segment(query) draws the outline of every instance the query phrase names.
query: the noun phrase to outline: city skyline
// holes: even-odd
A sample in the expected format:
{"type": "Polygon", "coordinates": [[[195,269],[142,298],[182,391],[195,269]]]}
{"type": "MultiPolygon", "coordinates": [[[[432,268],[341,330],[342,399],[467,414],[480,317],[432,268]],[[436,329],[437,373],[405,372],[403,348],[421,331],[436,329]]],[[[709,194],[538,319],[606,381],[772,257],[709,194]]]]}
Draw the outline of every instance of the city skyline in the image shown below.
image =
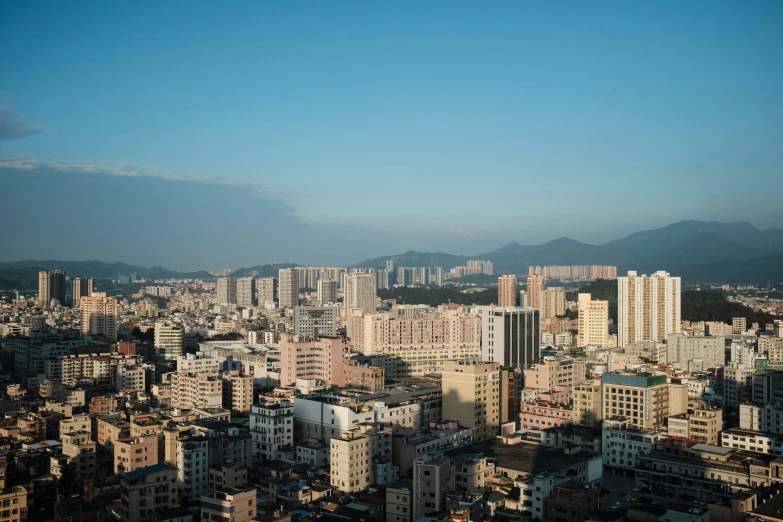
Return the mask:
{"type": "Polygon", "coordinates": [[[385,6],[232,5],[219,10],[173,3],[149,16],[150,10],[115,6],[67,7],[51,2],[43,11],[22,3],[6,5],[0,24],[5,40],[0,59],[17,73],[0,77],[0,175],[9,198],[0,218],[22,222],[18,229],[2,231],[1,241],[22,258],[121,259],[140,264],[184,267],[198,255],[204,263],[244,266],[259,258],[315,263],[306,255],[320,251],[325,264],[348,264],[356,259],[412,249],[476,254],[510,241],[534,245],[564,235],[593,244],[683,219],[749,221],[760,227],[783,226],[778,194],[783,187],[780,118],[781,44],[774,21],[783,8],[776,2],[701,7],[670,4],[616,8],[528,6],[502,2],[490,11],[457,2],[446,9],[409,3],[385,6]],[[114,224],[129,212],[146,237],[130,250],[114,224]],[[79,240],[83,221],[91,223],[91,236],[102,239],[86,246],[79,240]],[[594,212],[600,202],[611,202],[607,212],[594,212]],[[59,220],[46,220],[41,205],[59,220]],[[738,190],[724,190],[739,180],[738,190]]]}

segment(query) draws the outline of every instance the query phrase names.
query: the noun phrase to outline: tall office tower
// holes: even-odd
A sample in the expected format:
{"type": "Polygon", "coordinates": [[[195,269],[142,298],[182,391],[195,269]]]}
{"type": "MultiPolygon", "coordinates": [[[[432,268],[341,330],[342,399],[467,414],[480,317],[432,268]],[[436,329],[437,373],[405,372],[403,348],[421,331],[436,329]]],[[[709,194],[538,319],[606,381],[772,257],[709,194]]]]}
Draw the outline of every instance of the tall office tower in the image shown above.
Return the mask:
{"type": "Polygon", "coordinates": [[[299,304],[299,294],[300,284],[297,270],[292,268],[279,269],[279,286],[278,290],[279,298],[279,308],[283,309],[288,308],[293,308],[299,304]]]}
{"type": "Polygon", "coordinates": [[[379,271],[376,273],[377,281],[377,289],[388,289],[390,286],[390,272],[384,269],[379,271]]]}
{"type": "Polygon", "coordinates": [[[317,284],[317,297],[322,306],[331,303],[337,303],[337,281],[324,279],[320,279],[317,284]]]}
{"type": "Polygon", "coordinates": [[[38,302],[40,306],[50,308],[52,300],[57,300],[61,306],[65,304],[65,272],[61,270],[52,270],[48,271],[39,271],[39,297],[38,302]]]}
{"type": "Polygon", "coordinates": [[[344,308],[347,314],[353,308],[360,308],[363,313],[371,313],[376,311],[376,287],[375,274],[369,273],[358,273],[354,272],[347,275],[346,277],[344,299],[344,308]]]}
{"type": "Polygon", "coordinates": [[[252,277],[245,277],[236,279],[236,304],[245,307],[251,307],[256,304],[256,296],[255,279],[252,277]]]}
{"type": "Polygon", "coordinates": [[[540,361],[540,311],[532,308],[490,307],[482,307],[482,360],[496,362],[504,366],[510,366],[521,369],[529,368],[533,364],[540,361]]]}
{"type": "Polygon", "coordinates": [[[604,300],[592,300],[590,293],[578,293],[578,339],[577,346],[581,347],[588,346],[607,346],[609,338],[608,335],[608,301],[604,300]]]}
{"type": "Polygon", "coordinates": [[[495,362],[485,362],[473,360],[450,360],[444,362],[444,367],[441,373],[443,418],[458,421],[460,425],[474,430],[474,438],[478,441],[493,438],[498,435],[500,423],[502,404],[506,398],[501,396],[501,365],[495,362]]]}
{"type": "Polygon", "coordinates": [[[218,278],[217,293],[217,304],[237,304],[237,280],[233,277],[222,277],[218,278]]]}
{"type": "Polygon", "coordinates": [[[98,293],[94,292],[91,296],[85,296],[80,298],[81,320],[81,332],[85,335],[100,335],[105,337],[110,340],[116,340],[117,336],[117,302],[115,297],[107,297],[105,293],[98,293]]]}
{"type": "Polygon", "coordinates": [[[81,297],[89,296],[92,294],[94,286],[94,277],[88,277],[84,278],[72,278],[72,307],[79,307],[81,297]]]}
{"type": "Polygon", "coordinates": [[[628,271],[628,277],[618,277],[618,346],[623,346],[645,340],[663,341],[669,333],[679,333],[681,328],[681,281],[679,277],[672,277],[666,271],[659,271],[650,276],[638,276],[636,271],[628,271]]]}
{"type": "Polygon", "coordinates": [[[503,275],[498,278],[498,306],[503,307],[515,307],[517,303],[517,280],[516,275],[510,275],[503,275]]]}
{"type": "Polygon", "coordinates": [[[555,317],[561,316],[565,315],[566,305],[565,291],[564,288],[549,288],[544,290],[542,298],[541,318],[547,321],[555,317]]]}
{"type": "Polygon", "coordinates": [[[434,272],[434,277],[435,279],[434,284],[437,286],[443,286],[444,280],[444,271],[443,267],[435,267],[434,272]]]}
{"type": "Polygon", "coordinates": [[[258,305],[264,306],[268,303],[272,303],[276,302],[276,297],[277,279],[273,277],[264,277],[256,279],[257,295],[258,305]]]}
{"type": "Polygon", "coordinates": [[[529,307],[539,310],[543,310],[543,293],[545,289],[545,277],[538,275],[530,275],[527,280],[527,303],[529,307]]]}
{"type": "Polygon", "coordinates": [[[154,324],[154,345],[157,351],[157,355],[167,360],[177,360],[178,356],[182,355],[183,337],[183,330],[182,326],[175,325],[171,323],[159,321],[154,324]]]}

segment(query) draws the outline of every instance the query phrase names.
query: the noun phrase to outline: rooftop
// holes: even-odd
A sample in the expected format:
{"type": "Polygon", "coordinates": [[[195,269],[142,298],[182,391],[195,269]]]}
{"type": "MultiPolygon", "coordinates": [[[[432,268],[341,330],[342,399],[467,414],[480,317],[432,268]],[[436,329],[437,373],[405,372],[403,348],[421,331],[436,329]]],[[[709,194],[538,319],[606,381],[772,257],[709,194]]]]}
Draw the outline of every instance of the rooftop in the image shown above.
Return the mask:
{"type": "Polygon", "coordinates": [[[177,468],[168,463],[165,462],[141,468],[121,474],[122,478],[129,480],[135,480],[153,474],[165,471],[168,471],[172,470],[176,472],[177,468]]]}
{"type": "Polygon", "coordinates": [[[584,450],[570,454],[566,454],[563,448],[550,447],[531,443],[522,443],[511,445],[506,445],[496,438],[467,446],[460,447],[446,452],[445,455],[451,458],[463,458],[467,455],[482,453],[488,458],[493,458],[501,467],[515,470],[523,473],[536,474],[547,472],[557,473],[596,456],[595,453],[584,450]]]}

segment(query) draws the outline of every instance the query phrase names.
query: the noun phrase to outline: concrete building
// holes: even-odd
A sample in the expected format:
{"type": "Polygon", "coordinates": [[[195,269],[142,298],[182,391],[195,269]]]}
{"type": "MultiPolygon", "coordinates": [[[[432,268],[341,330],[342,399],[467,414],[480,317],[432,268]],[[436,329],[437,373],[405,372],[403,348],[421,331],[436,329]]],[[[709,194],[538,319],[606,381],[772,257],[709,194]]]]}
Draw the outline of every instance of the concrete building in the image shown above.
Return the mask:
{"type": "Polygon", "coordinates": [[[191,498],[206,493],[208,485],[209,447],[207,438],[203,436],[187,436],[176,441],[177,477],[177,481],[182,495],[191,498]]]}
{"type": "Polygon", "coordinates": [[[585,364],[583,360],[577,359],[557,359],[553,357],[547,357],[542,362],[534,364],[529,368],[524,369],[524,386],[527,388],[536,388],[546,390],[555,391],[557,387],[564,387],[568,389],[569,397],[573,395],[573,388],[578,384],[583,382],[585,378],[585,364]]]}
{"type": "Polygon", "coordinates": [[[183,336],[183,329],[181,325],[176,325],[169,322],[159,321],[154,324],[154,343],[158,356],[168,360],[176,360],[182,354],[183,336]]]}
{"type": "Polygon", "coordinates": [[[627,277],[618,277],[618,345],[622,347],[628,344],[646,340],[664,341],[670,333],[680,333],[681,323],[681,281],[679,277],[671,277],[669,273],[660,270],[651,276],[639,275],[634,271],[629,271],[627,277]]]}
{"type": "Polygon", "coordinates": [[[386,515],[385,522],[413,522],[413,482],[407,479],[403,479],[391,485],[386,488],[386,515]]]}
{"type": "Polygon", "coordinates": [[[372,468],[369,438],[357,431],[352,431],[330,440],[330,480],[332,485],[345,492],[353,492],[365,490],[371,484],[372,476],[372,468]]]}
{"type": "Polygon", "coordinates": [[[114,453],[114,473],[119,474],[158,464],[158,437],[154,435],[140,437],[119,439],[114,441],[113,447],[114,453]]]}
{"type": "Polygon", "coordinates": [[[334,384],[339,386],[343,385],[345,357],[347,346],[343,339],[332,337],[323,337],[313,340],[287,334],[280,334],[280,384],[285,386],[295,384],[297,379],[318,379],[327,384],[334,384]]]}
{"type": "Polygon", "coordinates": [[[517,307],[517,279],[516,275],[510,275],[503,275],[498,278],[498,307],[517,307]]]}
{"type": "Polygon", "coordinates": [[[532,308],[518,308],[482,307],[482,342],[481,346],[482,360],[499,363],[500,365],[523,369],[527,368],[540,360],[540,311],[532,308]]]}
{"type": "Polygon", "coordinates": [[[725,336],[687,336],[680,333],[668,334],[666,338],[667,352],[667,363],[691,372],[705,371],[712,368],[722,367],[725,363],[725,336]]]}
{"type": "Polygon", "coordinates": [[[723,409],[696,409],[691,413],[685,413],[668,417],[667,424],[668,435],[690,439],[697,440],[706,444],[717,445],[719,442],[719,435],[723,428],[723,409]]]}
{"type": "Polygon", "coordinates": [[[600,488],[596,486],[588,486],[572,481],[568,481],[555,487],[545,502],[545,520],[561,522],[584,522],[589,519],[591,514],[597,511],[600,506],[600,488]]]}
{"type": "Polygon", "coordinates": [[[603,418],[623,416],[628,419],[630,427],[647,430],[664,425],[667,417],[687,412],[688,393],[687,384],[668,384],[666,375],[604,373],[601,377],[602,387],[602,414],[603,418]]]}
{"type": "Polygon", "coordinates": [[[202,495],[200,501],[201,516],[203,521],[217,521],[230,519],[225,515],[229,513],[231,522],[249,522],[255,519],[256,514],[257,494],[255,488],[240,488],[224,487],[202,495]]]}
{"type": "Polygon", "coordinates": [[[604,347],[609,345],[608,324],[608,301],[604,300],[592,300],[590,293],[578,293],[578,335],[577,346],[581,347],[590,346],[604,347]]]}
{"type": "Polygon", "coordinates": [[[665,430],[661,429],[652,429],[644,430],[635,428],[629,419],[624,417],[613,417],[603,420],[602,426],[602,436],[603,462],[605,466],[622,469],[633,470],[639,466],[640,457],[651,452],[657,442],[667,437],[665,430]]]}
{"type": "Polygon", "coordinates": [[[28,492],[23,486],[13,486],[4,490],[0,488],[0,505],[2,508],[0,511],[0,520],[3,522],[20,522],[27,519],[28,507],[28,492]]]}
{"type": "Polygon", "coordinates": [[[724,393],[724,406],[729,407],[738,407],[743,401],[751,396],[752,382],[753,376],[756,372],[755,368],[737,363],[729,363],[724,369],[724,379],[723,383],[724,393]]]}
{"type": "Polygon", "coordinates": [[[748,431],[759,431],[771,434],[783,435],[783,404],[778,402],[760,405],[751,403],[744,403],[739,405],[739,428],[748,431]]]}
{"type": "Polygon", "coordinates": [[[603,418],[601,396],[601,381],[593,379],[578,384],[574,387],[573,398],[573,414],[574,424],[592,427],[599,426],[603,418]]]}
{"type": "Polygon", "coordinates": [[[253,385],[254,377],[247,375],[241,375],[237,370],[221,373],[223,400],[223,408],[234,411],[247,412],[251,410],[251,406],[253,402],[253,385]]]}
{"type": "Polygon", "coordinates": [[[454,462],[449,458],[442,456],[433,457],[426,456],[414,461],[413,474],[413,513],[412,520],[417,521],[428,514],[442,511],[445,507],[445,498],[447,493],[454,491],[456,483],[456,471],[454,462]]]}
{"type": "Polygon", "coordinates": [[[566,307],[565,289],[561,287],[546,288],[542,295],[542,300],[541,319],[547,321],[555,317],[559,317],[565,315],[566,307]]]}
{"type": "Polygon", "coordinates": [[[221,408],[223,403],[222,385],[223,381],[219,376],[217,372],[206,372],[175,372],[171,374],[171,379],[172,405],[176,406],[189,404],[199,408],[221,408]]]}
{"type": "Polygon", "coordinates": [[[229,276],[230,277],[222,277],[217,279],[217,296],[216,301],[218,305],[227,304],[237,304],[237,279],[229,276]]]}
{"type": "Polygon", "coordinates": [[[323,279],[319,279],[317,283],[317,298],[321,305],[322,306],[329,304],[337,304],[337,294],[338,282],[333,280],[323,279]]]}
{"type": "Polygon", "coordinates": [[[113,378],[113,385],[118,391],[129,390],[146,391],[146,371],[144,367],[140,365],[119,365],[115,367],[113,378]]]}
{"type": "MultiPolygon", "coordinates": [[[[346,275],[345,280],[344,303],[344,308],[347,312],[356,308],[361,309],[362,313],[368,314],[376,311],[376,298],[377,294],[375,274],[369,273],[353,272],[346,275]]],[[[347,333],[351,338],[351,331],[347,333]]]]}
{"type": "Polygon", "coordinates": [[[260,306],[266,307],[271,303],[275,303],[276,301],[277,279],[273,277],[262,277],[257,279],[256,280],[256,285],[257,301],[260,306]]]}
{"type": "Polygon", "coordinates": [[[91,296],[82,297],[80,301],[81,317],[81,331],[83,335],[99,336],[103,336],[110,340],[117,340],[117,314],[118,314],[116,297],[107,297],[105,293],[98,293],[94,292],[91,296]]]}
{"type": "Polygon", "coordinates": [[[286,269],[280,269],[278,273],[279,281],[278,295],[279,301],[278,307],[282,309],[293,308],[299,304],[299,292],[300,288],[299,273],[295,268],[288,268],[286,269]]]}
{"type": "Polygon", "coordinates": [[[280,450],[293,448],[294,438],[293,428],[294,410],[292,402],[288,400],[270,401],[252,404],[250,416],[250,430],[252,439],[251,450],[253,462],[264,461],[278,460],[280,450]]]}
{"type": "Polygon", "coordinates": [[[383,368],[369,366],[360,364],[355,360],[348,360],[344,366],[343,386],[350,389],[356,389],[364,391],[373,392],[383,389],[385,382],[385,374],[383,368]]]}
{"type": "Polygon", "coordinates": [[[732,320],[732,333],[736,335],[742,334],[747,331],[747,321],[745,317],[734,317],[732,320]]]}
{"type": "Polygon", "coordinates": [[[121,489],[121,506],[120,511],[123,522],[153,522],[156,518],[158,513],[173,509],[178,503],[177,468],[167,463],[160,463],[155,465],[137,469],[120,475],[121,489]]]}
{"type": "Polygon", "coordinates": [[[337,323],[339,312],[338,306],[296,306],[294,309],[294,335],[299,336],[314,337],[335,337],[337,334],[337,323]]]}
{"type": "Polygon", "coordinates": [[[527,298],[527,306],[540,311],[543,309],[543,295],[545,288],[546,279],[539,275],[530,275],[527,279],[527,286],[526,290],[527,298]]]}
{"type": "Polygon", "coordinates": [[[60,305],[65,306],[65,272],[61,270],[51,270],[49,271],[39,271],[39,281],[38,304],[43,308],[50,308],[54,300],[60,305]]]}
{"type": "Polygon", "coordinates": [[[257,304],[256,295],[256,286],[255,279],[251,277],[236,278],[236,304],[242,307],[249,308],[257,304]]]}
{"type": "Polygon", "coordinates": [[[183,355],[181,355],[176,358],[177,362],[176,370],[179,371],[191,372],[214,371],[219,371],[222,359],[217,357],[211,357],[202,351],[194,354],[190,353],[183,355]]]}
{"type": "Polygon", "coordinates": [[[81,298],[85,296],[91,296],[94,290],[94,277],[84,277],[82,278],[72,278],[72,307],[79,307],[81,298]]]}
{"type": "Polygon", "coordinates": [[[501,411],[509,406],[500,393],[501,375],[501,366],[497,363],[463,360],[465,361],[446,361],[441,376],[441,382],[443,397],[443,418],[456,421],[462,426],[473,430],[475,440],[482,440],[494,437],[499,434],[501,411]]]}

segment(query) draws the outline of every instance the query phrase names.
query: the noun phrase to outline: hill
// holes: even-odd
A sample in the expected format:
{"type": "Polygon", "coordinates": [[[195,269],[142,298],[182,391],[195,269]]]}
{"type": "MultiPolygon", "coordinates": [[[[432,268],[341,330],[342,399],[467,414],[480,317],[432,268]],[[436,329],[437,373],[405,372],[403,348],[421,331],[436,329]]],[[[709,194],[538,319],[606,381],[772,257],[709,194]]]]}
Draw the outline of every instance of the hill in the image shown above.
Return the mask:
{"type": "MultiPolygon", "coordinates": [[[[658,229],[643,231],[600,245],[593,245],[566,238],[561,238],[539,245],[527,245],[511,242],[498,249],[475,256],[464,256],[442,253],[423,253],[411,251],[394,256],[385,256],[366,260],[354,266],[361,268],[384,268],[387,260],[395,260],[398,266],[441,266],[447,270],[466,263],[469,259],[491,260],[497,273],[512,273],[527,275],[529,266],[591,264],[618,266],[619,274],[632,269],[644,274],[664,269],[674,274],[688,273],[687,281],[736,273],[735,265],[719,266],[723,262],[761,259],[770,256],[783,256],[783,230],[772,228],[763,231],[746,222],[732,223],[682,221],[658,229]],[[702,271],[698,268],[706,265],[718,265],[702,271]]],[[[749,267],[760,270],[759,275],[767,274],[776,258],[770,257],[767,264],[760,262],[749,267]]],[[[755,277],[747,268],[744,275],[757,281],[768,277],[755,277]]]]}
{"type": "Polygon", "coordinates": [[[779,254],[743,260],[727,260],[683,269],[679,275],[689,283],[713,283],[765,285],[769,283],[776,285],[783,283],[783,255],[779,254]]]}
{"type": "Polygon", "coordinates": [[[399,304],[425,304],[433,306],[449,303],[464,305],[488,305],[497,303],[497,291],[491,289],[480,292],[463,293],[455,290],[450,290],[442,288],[416,288],[405,287],[385,290],[378,290],[378,296],[382,299],[396,299],[399,304]]]}
{"type": "Polygon", "coordinates": [[[609,317],[617,324],[618,314],[618,284],[617,280],[598,279],[576,290],[566,292],[566,299],[569,301],[578,301],[578,293],[590,293],[593,300],[604,300],[608,301],[609,311],[609,317]]]}
{"type": "Polygon", "coordinates": [[[749,327],[755,322],[762,324],[771,322],[776,318],[768,313],[756,311],[739,303],[727,301],[725,296],[722,292],[710,290],[703,291],[693,290],[687,290],[682,293],[681,308],[681,316],[683,320],[694,321],[718,321],[731,324],[734,317],[745,317],[749,327]]]}
{"type": "Polygon", "coordinates": [[[231,276],[238,277],[278,277],[278,269],[295,268],[301,266],[294,263],[282,263],[276,264],[260,265],[252,267],[238,269],[232,272],[231,276]]]}

